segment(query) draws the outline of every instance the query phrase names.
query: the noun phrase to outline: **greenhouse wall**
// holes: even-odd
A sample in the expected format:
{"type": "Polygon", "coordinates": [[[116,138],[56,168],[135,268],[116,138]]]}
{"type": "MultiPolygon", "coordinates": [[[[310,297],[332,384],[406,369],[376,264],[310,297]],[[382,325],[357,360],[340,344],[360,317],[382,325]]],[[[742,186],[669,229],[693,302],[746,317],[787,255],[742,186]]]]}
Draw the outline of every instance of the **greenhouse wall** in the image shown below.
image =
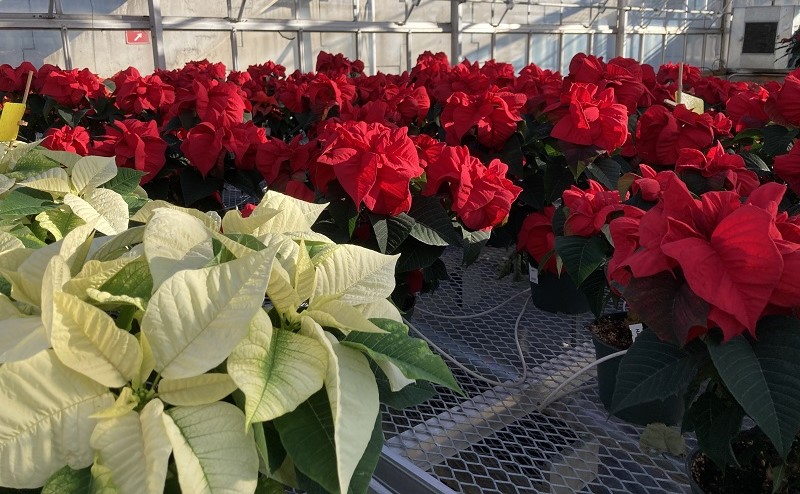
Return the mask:
{"type": "MultiPolygon", "coordinates": [[[[293,69],[312,70],[317,54],[322,50],[364,60],[368,73],[383,72],[398,73],[411,67],[419,53],[428,50],[479,62],[491,59],[512,63],[518,70],[531,62],[550,69],[565,70],[574,53],[589,52],[608,59],[620,54],[654,65],[680,60],[713,71],[727,65],[722,48],[726,18],[734,27],[744,11],[783,6],[786,10],[783,30],[796,27],[800,21],[800,9],[794,0],[733,0],[726,15],[723,0],[611,0],[592,2],[529,2],[474,0],[459,3],[443,0],[243,0],[101,0],[0,0],[0,62],[14,65],[26,60],[38,65],[48,63],[65,67],[86,67],[106,77],[131,65],[147,73],[158,67],[176,68],[191,60],[206,59],[223,62],[231,69],[271,60],[293,69]],[[617,49],[620,6],[624,6],[624,50],[617,49]],[[144,32],[148,39],[132,42],[130,33],[144,32]]],[[[732,55],[731,61],[745,65],[749,59],[732,55]]],[[[731,47],[741,42],[732,36],[731,47]]]]}

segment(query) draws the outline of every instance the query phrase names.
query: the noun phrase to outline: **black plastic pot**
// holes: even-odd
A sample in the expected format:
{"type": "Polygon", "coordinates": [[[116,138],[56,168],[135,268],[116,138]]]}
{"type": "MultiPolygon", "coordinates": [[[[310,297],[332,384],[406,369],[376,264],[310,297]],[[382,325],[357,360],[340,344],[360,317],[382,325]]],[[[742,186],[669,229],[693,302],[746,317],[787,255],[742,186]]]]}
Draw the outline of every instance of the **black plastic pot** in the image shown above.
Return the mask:
{"type": "Polygon", "coordinates": [[[570,276],[565,271],[560,277],[547,271],[538,271],[538,282],[531,281],[531,296],[533,304],[541,310],[554,313],[575,314],[585,313],[590,310],[588,302],[584,294],[580,292],[570,276]]]}
{"type": "Polygon", "coordinates": [[[701,488],[694,478],[692,472],[692,466],[695,460],[700,453],[700,448],[695,448],[687,455],[685,464],[686,472],[691,490],[691,494],[705,494],[705,490],[701,488]]]}
{"type": "MultiPolygon", "coordinates": [[[[613,414],[618,418],[637,425],[647,425],[651,423],[663,423],[667,425],[674,425],[680,422],[684,411],[684,400],[678,396],[674,396],[662,401],[658,400],[644,403],[630,407],[613,414]]],[[[601,401],[606,409],[610,411],[616,384],[621,357],[617,357],[597,365],[598,390],[601,401]]],[[[609,345],[602,341],[593,334],[592,338],[596,352],[596,358],[599,359],[622,350],[609,345]]],[[[611,315],[615,317],[625,318],[625,312],[611,315]]]]}

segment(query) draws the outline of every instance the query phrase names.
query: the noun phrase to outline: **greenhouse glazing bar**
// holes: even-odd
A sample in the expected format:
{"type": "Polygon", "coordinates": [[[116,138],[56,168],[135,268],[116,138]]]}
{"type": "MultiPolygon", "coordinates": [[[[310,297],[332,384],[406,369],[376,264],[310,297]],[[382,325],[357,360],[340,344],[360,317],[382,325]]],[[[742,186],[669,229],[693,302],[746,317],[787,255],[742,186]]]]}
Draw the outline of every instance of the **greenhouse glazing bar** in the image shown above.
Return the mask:
{"type": "MultiPolygon", "coordinates": [[[[66,67],[72,67],[70,37],[71,31],[115,30],[149,30],[151,34],[154,68],[168,68],[164,38],[164,31],[229,32],[232,68],[240,69],[242,64],[239,56],[238,33],[255,32],[286,32],[295,34],[296,52],[300,54],[297,67],[305,71],[310,70],[308,35],[314,33],[356,33],[357,56],[365,60],[373,71],[377,64],[375,35],[396,33],[404,35],[409,54],[405,61],[407,67],[411,67],[413,56],[410,43],[413,34],[449,34],[449,53],[451,60],[456,61],[464,57],[464,35],[490,35],[487,51],[494,59],[500,52],[497,47],[501,34],[524,35],[528,49],[524,55],[525,64],[537,61],[531,57],[530,51],[535,35],[556,35],[558,59],[564,50],[565,35],[587,35],[586,47],[596,47],[593,35],[614,35],[612,54],[619,56],[631,56],[627,45],[634,42],[632,36],[637,36],[634,57],[642,61],[645,56],[643,35],[659,35],[664,37],[660,43],[662,54],[658,59],[664,61],[667,36],[682,36],[686,45],[686,36],[701,35],[703,48],[707,43],[707,36],[720,36],[722,47],[720,61],[724,66],[727,34],[725,27],[729,20],[730,1],[726,1],[720,10],[706,9],[675,8],[668,9],[631,5],[625,0],[580,5],[551,2],[489,2],[484,0],[450,1],[450,22],[432,22],[408,20],[418,3],[413,1],[405,19],[393,21],[374,21],[375,6],[366,1],[367,19],[354,21],[309,19],[308,2],[295,1],[295,19],[245,19],[248,4],[246,0],[235,10],[229,9],[229,17],[190,17],[162,15],[161,0],[148,0],[148,15],[64,14],[60,0],[50,0],[47,13],[0,13],[0,28],[12,30],[60,30],[63,56],[66,67]],[[525,6],[558,7],[563,11],[570,8],[597,9],[586,26],[576,23],[569,25],[529,25],[511,22],[501,23],[508,12],[525,6]],[[477,3],[489,3],[503,6],[505,10],[497,22],[466,22],[464,6],[477,3]],[[653,12],[672,13],[672,21],[678,13],[684,15],[679,25],[634,24],[628,17],[628,12],[653,12]],[[722,19],[720,27],[688,27],[690,14],[722,19]],[[604,10],[617,11],[616,22],[611,25],[596,22],[604,10]],[[304,2],[306,9],[299,8],[304,2]]],[[[699,65],[708,66],[704,49],[702,49],[699,65]]],[[[265,8],[278,4],[273,0],[265,8]]],[[[358,14],[357,5],[353,13],[358,14]]]]}

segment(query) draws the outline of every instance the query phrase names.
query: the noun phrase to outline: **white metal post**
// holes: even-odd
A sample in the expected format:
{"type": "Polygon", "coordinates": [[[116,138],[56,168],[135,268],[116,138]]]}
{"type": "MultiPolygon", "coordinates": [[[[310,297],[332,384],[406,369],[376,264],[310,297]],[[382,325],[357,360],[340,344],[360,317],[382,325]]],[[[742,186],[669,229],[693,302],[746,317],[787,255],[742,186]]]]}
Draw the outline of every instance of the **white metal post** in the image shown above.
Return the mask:
{"type": "Polygon", "coordinates": [[[627,28],[627,0],[618,0],[617,4],[618,6],[616,33],[616,40],[615,53],[617,57],[625,57],[626,32],[627,28]]]}
{"type": "Polygon", "coordinates": [[[460,0],[450,0],[451,9],[450,10],[451,38],[450,62],[454,65],[458,64],[460,62],[461,54],[461,13],[462,9],[460,0]]]}

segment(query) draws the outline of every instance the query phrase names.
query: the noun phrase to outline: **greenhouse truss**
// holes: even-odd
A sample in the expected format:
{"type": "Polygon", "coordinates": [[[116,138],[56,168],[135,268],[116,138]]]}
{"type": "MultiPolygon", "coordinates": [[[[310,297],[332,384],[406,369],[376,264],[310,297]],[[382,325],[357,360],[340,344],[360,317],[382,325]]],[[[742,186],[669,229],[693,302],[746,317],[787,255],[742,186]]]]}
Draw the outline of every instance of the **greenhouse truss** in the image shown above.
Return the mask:
{"type": "Polygon", "coordinates": [[[711,70],[727,67],[723,52],[734,3],[717,0],[610,0],[587,2],[469,0],[465,2],[440,0],[410,0],[402,2],[387,0],[240,0],[191,2],[175,0],[55,0],[5,1],[0,2],[0,27],[3,31],[0,53],[3,62],[15,64],[24,60],[70,67],[87,67],[105,76],[132,65],[144,71],[156,68],[175,68],[192,59],[220,60],[234,71],[270,59],[291,69],[311,70],[318,51],[338,52],[364,61],[368,73],[384,72],[395,73],[411,68],[417,55],[425,50],[446,52],[451,60],[497,60],[512,63],[518,70],[531,62],[546,68],[564,70],[574,54],[585,51],[609,58],[624,56],[657,66],[668,61],[682,61],[711,70]]]}

